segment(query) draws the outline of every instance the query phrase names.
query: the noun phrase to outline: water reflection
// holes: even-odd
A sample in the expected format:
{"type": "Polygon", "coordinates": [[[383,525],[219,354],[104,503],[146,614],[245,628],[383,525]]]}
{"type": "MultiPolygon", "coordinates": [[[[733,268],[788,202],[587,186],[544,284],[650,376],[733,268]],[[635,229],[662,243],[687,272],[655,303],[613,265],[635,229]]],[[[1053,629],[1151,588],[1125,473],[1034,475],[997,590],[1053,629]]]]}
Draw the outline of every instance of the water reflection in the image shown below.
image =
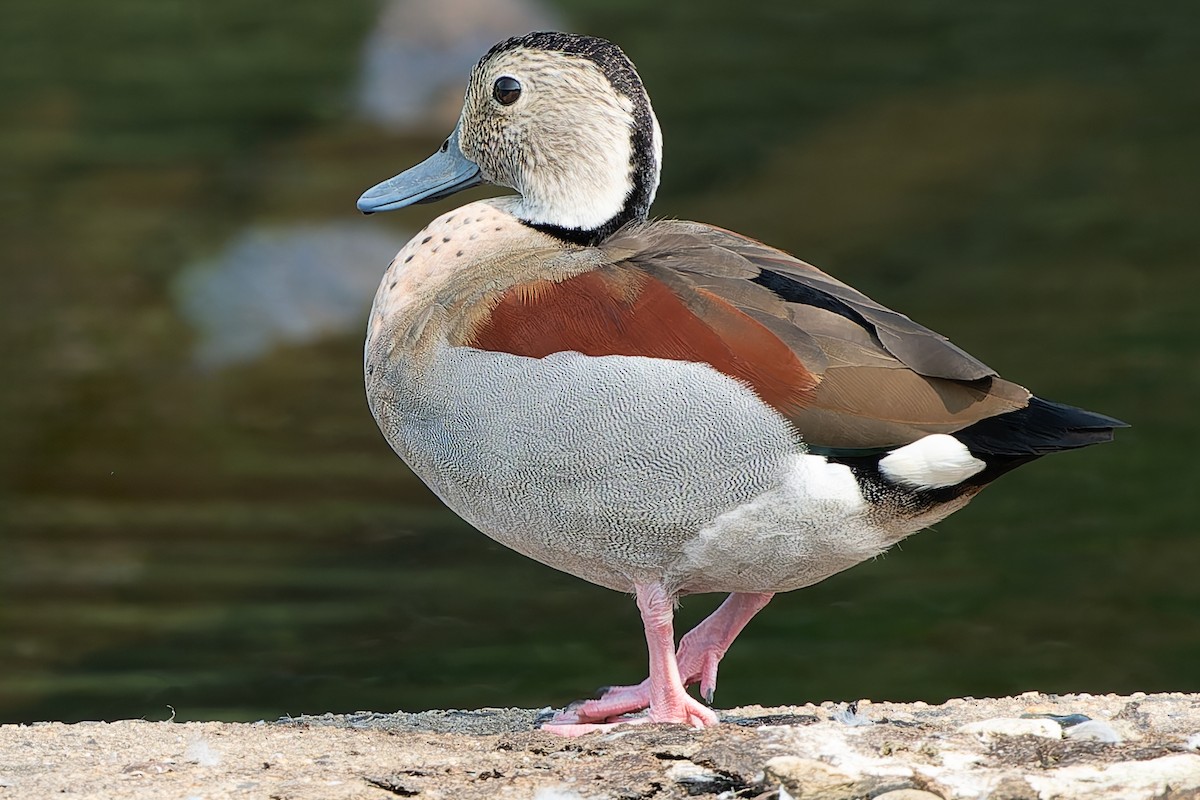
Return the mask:
{"type": "Polygon", "coordinates": [[[261,357],[277,344],[302,344],[327,336],[360,330],[382,269],[409,237],[353,218],[341,222],[253,227],[241,233],[215,259],[194,264],[178,275],[174,288],[181,315],[193,325],[198,335],[194,353],[197,363],[210,368],[261,357]]]}
{"type": "Polygon", "coordinates": [[[450,130],[457,117],[462,101],[464,76],[487,48],[501,39],[533,30],[555,30],[562,27],[562,17],[535,0],[388,0],[364,47],[357,95],[359,111],[373,121],[395,130],[450,130]]]}

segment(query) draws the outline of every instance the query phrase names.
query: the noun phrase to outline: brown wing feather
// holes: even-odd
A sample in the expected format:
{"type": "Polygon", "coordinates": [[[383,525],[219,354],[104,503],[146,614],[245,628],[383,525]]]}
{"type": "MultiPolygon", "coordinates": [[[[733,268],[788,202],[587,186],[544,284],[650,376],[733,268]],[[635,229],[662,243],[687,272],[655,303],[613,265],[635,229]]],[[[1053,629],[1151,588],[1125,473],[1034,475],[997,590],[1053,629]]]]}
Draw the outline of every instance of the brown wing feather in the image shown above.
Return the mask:
{"type": "Polygon", "coordinates": [[[575,351],[591,356],[624,355],[708,363],[721,372],[749,384],[764,401],[786,413],[795,412],[811,401],[817,380],[788,345],[767,326],[712,291],[683,284],[674,286],[669,274],[656,275],[637,269],[609,267],[555,282],[545,281],[518,285],[501,294],[465,343],[477,348],[540,358],[554,352],[575,351]]]}
{"type": "Polygon", "coordinates": [[[999,378],[990,368],[934,332],[889,309],[805,262],[729,231],[691,222],[657,222],[623,231],[604,244],[606,249],[649,273],[672,272],[671,288],[685,296],[690,291],[720,297],[754,318],[778,336],[820,380],[808,401],[798,408],[783,409],[807,443],[825,448],[868,450],[899,446],[931,433],[957,431],[983,419],[1025,407],[1031,394],[1024,388],[999,378]]]}

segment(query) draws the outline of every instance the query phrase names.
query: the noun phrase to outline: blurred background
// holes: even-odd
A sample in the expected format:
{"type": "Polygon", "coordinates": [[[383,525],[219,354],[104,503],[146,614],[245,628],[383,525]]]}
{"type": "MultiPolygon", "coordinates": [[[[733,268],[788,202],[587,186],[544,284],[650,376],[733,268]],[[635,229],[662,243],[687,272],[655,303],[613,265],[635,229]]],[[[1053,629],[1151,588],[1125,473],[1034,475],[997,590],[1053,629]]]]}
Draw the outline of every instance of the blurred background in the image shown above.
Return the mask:
{"type": "MultiPolygon", "coordinates": [[[[448,203],[363,219],[353,208],[359,192],[430,154],[452,127],[469,67],[493,41],[536,28],[567,28],[617,40],[639,66],[665,131],[665,166],[656,214],[709,221],[780,245],[953,339],[994,368],[1046,396],[1129,420],[1115,444],[1042,460],[1003,479],[962,512],[875,561],[775,601],[747,630],[722,665],[718,706],[854,699],[928,700],[1021,692],[1200,690],[1200,535],[1197,530],[1200,369],[1200,7],[1192,0],[966,3],[955,0],[828,0],[615,2],[611,0],[106,0],[8,4],[0,46],[0,722],[135,718],[244,720],[307,712],[562,704],[610,683],[640,681],[647,667],[638,615],[631,600],[510,554],[448,513],[387,448],[362,398],[361,346],[368,303],[393,251],[448,203]]],[[[720,598],[687,598],[678,627],[697,622],[720,598]]]]}

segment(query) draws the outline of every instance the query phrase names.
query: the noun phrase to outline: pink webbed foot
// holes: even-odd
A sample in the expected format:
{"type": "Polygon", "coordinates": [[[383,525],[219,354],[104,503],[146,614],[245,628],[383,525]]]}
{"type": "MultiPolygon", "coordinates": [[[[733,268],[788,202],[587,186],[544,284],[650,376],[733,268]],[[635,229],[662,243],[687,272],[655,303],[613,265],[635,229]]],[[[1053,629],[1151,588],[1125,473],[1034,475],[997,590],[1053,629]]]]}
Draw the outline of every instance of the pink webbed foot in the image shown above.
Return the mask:
{"type": "Polygon", "coordinates": [[[673,599],[660,584],[636,585],[636,598],[643,622],[649,653],[649,679],[638,687],[620,687],[607,693],[601,698],[570,709],[542,728],[547,731],[567,736],[609,730],[617,725],[638,722],[672,723],[701,728],[716,724],[719,720],[715,712],[687,694],[676,658],[673,625],[673,599]],[[619,715],[644,707],[648,709],[645,717],[626,718],[619,715]]]}
{"type": "Polygon", "coordinates": [[[637,686],[612,687],[600,698],[574,704],[558,714],[543,728],[554,732],[572,735],[610,729],[621,724],[637,724],[649,722],[669,722],[680,723],[699,728],[707,727],[718,722],[717,714],[684,692],[681,697],[671,699],[667,708],[653,708],[647,681],[637,686]],[[647,709],[647,715],[627,716],[647,709]]]}
{"type": "Polygon", "coordinates": [[[636,686],[617,686],[606,689],[601,697],[571,704],[552,719],[552,724],[563,724],[612,722],[618,717],[647,709],[650,704],[649,681],[636,686]]]}
{"type": "Polygon", "coordinates": [[[565,737],[572,737],[585,735],[591,733],[599,733],[608,732],[622,725],[633,725],[646,723],[650,720],[646,717],[633,717],[626,719],[619,719],[615,721],[602,723],[578,723],[553,721],[543,724],[540,729],[544,731],[565,737]]]}
{"type": "MultiPolygon", "coordinates": [[[[731,644],[752,617],[767,604],[772,595],[768,593],[734,593],[720,607],[681,640],[676,658],[678,672],[683,686],[700,685],[701,695],[711,704],[715,691],[718,665],[731,644]]],[[[574,704],[556,716],[550,724],[564,729],[568,726],[601,725],[605,730],[619,724],[650,720],[649,717],[622,718],[628,714],[651,707],[651,682],[649,678],[638,685],[609,687],[600,698],[574,704]]]]}

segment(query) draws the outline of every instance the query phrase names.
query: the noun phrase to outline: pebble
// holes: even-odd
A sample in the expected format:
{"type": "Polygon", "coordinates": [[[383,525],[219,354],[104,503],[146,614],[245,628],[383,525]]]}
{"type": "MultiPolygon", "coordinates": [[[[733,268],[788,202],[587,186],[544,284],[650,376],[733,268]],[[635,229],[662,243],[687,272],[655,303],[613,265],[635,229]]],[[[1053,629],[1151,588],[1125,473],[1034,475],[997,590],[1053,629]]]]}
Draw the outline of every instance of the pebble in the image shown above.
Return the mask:
{"type": "MultiPolygon", "coordinates": [[[[666,777],[674,782],[684,784],[689,787],[702,787],[707,783],[712,783],[721,777],[718,773],[700,766],[688,760],[681,760],[673,763],[666,771],[666,777]]],[[[693,793],[688,789],[689,794],[693,793]]]]}
{"type": "Polygon", "coordinates": [[[1029,735],[1052,739],[1061,739],[1063,734],[1061,726],[1053,720],[1042,718],[995,718],[962,725],[958,732],[978,735],[985,740],[999,736],[1020,736],[1029,735]]]}
{"type": "Polygon", "coordinates": [[[780,783],[790,796],[799,800],[803,798],[821,798],[821,800],[852,800],[856,795],[855,788],[856,780],[821,761],[793,756],[777,756],[768,760],[764,766],[766,777],[780,783]]]}
{"type": "Polygon", "coordinates": [[[916,789],[900,789],[887,792],[876,796],[873,800],[944,800],[941,796],[927,791],[916,789]]]}
{"type": "Polygon", "coordinates": [[[1067,728],[1065,732],[1066,738],[1077,741],[1090,741],[1113,744],[1117,744],[1123,742],[1123,738],[1109,723],[1099,720],[1089,720],[1067,728]]]}
{"type": "MultiPolygon", "coordinates": [[[[823,761],[796,756],[777,756],[765,762],[763,775],[766,779],[780,784],[780,798],[789,797],[795,800],[858,800],[862,798],[876,798],[912,785],[911,769],[886,769],[878,774],[864,773],[847,774],[823,761]]],[[[911,800],[929,800],[923,796],[911,800]]],[[[903,795],[897,800],[906,800],[903,795]]]]}

